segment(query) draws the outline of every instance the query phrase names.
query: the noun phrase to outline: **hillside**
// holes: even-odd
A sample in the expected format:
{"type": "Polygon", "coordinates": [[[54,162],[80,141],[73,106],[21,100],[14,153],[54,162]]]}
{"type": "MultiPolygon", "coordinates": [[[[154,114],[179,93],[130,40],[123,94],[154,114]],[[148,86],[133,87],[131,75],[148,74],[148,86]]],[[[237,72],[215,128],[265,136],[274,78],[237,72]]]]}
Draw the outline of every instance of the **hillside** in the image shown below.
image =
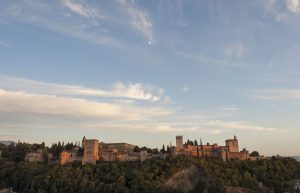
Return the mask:
{"type": "Polygon", "coordinates": [[[102,193],[112,193],[123,192],[130,193],[143,192],[147,193],[151,192],[170,193],[180,192],[189,193],[217,193],[228,192],[247,193],[264,192],[269,193],[271,188],[275,193],[292,192],[296,193],[300,191],[294,189],[295,180],[300,178],[300,163],[291,158],[287,158],[275,157],[270,160],[250,161],[239,161],[223,162],[219,160],[199,160],[183,156],[179,156],[175,158],[169,157],[165,159],[157,158],[142,162],[138,161],[134,162],[98,162],[95,166],[91,165],[85,165],[83,166],[79,163],[68,164],[64,166],[54,165],[51,166],[44,163],[33,163],[5,161],[0,161],[0,188],[13,187],[14,191],[21,193],[102,193]]]}
{"type": "Polygon", "coordinates": [[[205,178],[203,174],[202,176],[201,173],[200,168],[193,164],[187,168],[183,169],[179,171],[173,175],[165,182],[165,186],[168,187],[172,187],[186,193],[194,189],[198,182],[199,182],[200,178],[205,178]]]}
{"type": "Polygon", "coordinates": [[[258,188],[253,189],[248,187],[246,188],[231,186],[233,184],[227,184],[221,183],[222,179],[218,179],[213,175],[203,168],[197,161],[193,160],[190,166],[177,172],[168,179],[165,184],[166,187],[173,187],[180,191],[184,193],[211,193],[215,192],[222,193],[222,192],[227,193],[273,193],[273,191],[265,186],[261,183],[258,183],[258,188]]]}

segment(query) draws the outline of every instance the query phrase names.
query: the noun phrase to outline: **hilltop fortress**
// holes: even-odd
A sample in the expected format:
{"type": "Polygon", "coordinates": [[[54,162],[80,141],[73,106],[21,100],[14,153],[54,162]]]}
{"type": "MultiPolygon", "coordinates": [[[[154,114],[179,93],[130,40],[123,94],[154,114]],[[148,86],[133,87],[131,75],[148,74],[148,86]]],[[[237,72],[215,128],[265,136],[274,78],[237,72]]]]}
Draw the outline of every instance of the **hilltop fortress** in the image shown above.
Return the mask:
{"type": "MultiPolygon", "coordinates": [[[[249,159],[249,154],[247,150],[239,151],[238,139],[235,135],[233,139],[227,139],[224,146],[219,146],[215,143],[211,145],[208,143],[204,146],[201,139],[199,145],[196,140],[194,142],[187,139],[187,142],[183,143],[183,136],[176,136],[176,146],[171,145],[167,147],[167,152],[164,148],[159,152],[158,150],[154,151],[146,148],[140,148],[134,145],[126,143],[108,143],[100,142],[96,139],[87,139],[83,137],[81,146],[70,150],[64,150],[60,153],[59,157],[55,159],[51,153],[48,154],[48,159],[53,160],[48,163],[53,164],[57,163],[61,165],[78,161],[84,165],[88,163],[95,164],[98,160],[109,161],[134,161],[138,160],[142,161],[156,157],[164,158],[171,155],[171,156],[184,155],[200,158],[214,158],[221,159],[224,161],[228,161],[232,159],[238,159],[242,160],[249,159]]],[[[43,161],[43,153],[39,151],[26,154],[25,160],[31,162],[43,161]]]]}
{"type": "Polygon", "coordinates": [[[82,141],[82,145],[83,151],[81,152],[77,149],[67,151],[63,151],[60,156],[59,162],[61,165],[72,162],[76,160],[81,161],[83,165],[87,163],[95,164],[97,160],[101,159],[105,161],[117,161],[115,160],[124,161],[145,160],[154,157],[165,157],[171,154],[172,156],[183,155],[191,156],[201,158],[218,158],[224,161],[228,161],[231,159],[239,159],[244,160],[249,158],[249,152],[246,150],[239,151],[238,139],[235,135],[233,139],[227,139],[225,142],[225,146],[219,146],[215,143],[211,145],[208,143],[205,145],[203,145],[201,140],[199,145],[189,141],[183,145],[183,136],[176,136],[176,146],[170,147],[171,151],[166,153],[154,154],[147,152],[147,150],[136,152],[134,151],[135,145],[124,143],[108,143],[100,142],[96,139],[87,139],[84,137],[82,141]]]}

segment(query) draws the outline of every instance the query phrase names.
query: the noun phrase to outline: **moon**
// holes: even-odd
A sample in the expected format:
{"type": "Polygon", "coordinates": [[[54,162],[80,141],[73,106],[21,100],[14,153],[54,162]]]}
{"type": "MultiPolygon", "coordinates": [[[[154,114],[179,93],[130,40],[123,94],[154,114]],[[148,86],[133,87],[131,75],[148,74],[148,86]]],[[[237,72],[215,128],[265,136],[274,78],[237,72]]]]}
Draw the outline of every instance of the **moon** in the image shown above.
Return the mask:
{"type": "Polygon", "coordinates": [[[148,44],[151,45],[151,42],[149,40],[148,44]]]}

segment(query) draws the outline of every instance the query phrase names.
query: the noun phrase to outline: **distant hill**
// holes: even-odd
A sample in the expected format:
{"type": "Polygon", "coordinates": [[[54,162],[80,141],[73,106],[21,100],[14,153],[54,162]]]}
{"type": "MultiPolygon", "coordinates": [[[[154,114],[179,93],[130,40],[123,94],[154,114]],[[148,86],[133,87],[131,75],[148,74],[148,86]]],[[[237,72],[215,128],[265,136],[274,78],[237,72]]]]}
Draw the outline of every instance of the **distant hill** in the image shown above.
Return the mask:
{"type": "Polygon", "coordinates": [[[0,145],[1,144],[8,146],[11,144],[16,144],[16,142],[12,141],[0,141],[0,145]]]}

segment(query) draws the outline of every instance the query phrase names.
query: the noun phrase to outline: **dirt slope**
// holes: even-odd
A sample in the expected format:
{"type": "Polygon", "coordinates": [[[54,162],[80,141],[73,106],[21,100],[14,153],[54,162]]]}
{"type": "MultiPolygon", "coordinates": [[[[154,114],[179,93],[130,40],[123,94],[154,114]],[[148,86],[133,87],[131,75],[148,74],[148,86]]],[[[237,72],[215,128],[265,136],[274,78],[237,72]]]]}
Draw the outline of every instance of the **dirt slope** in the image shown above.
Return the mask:
{"type": "Polygon", "coordinates": [[[194,189],[195,185],[196,185],[200,178],[200,170],[195,165],[191,165],[191,166],[178,172],[169,179],[165,184],[166,187],[173,188],[183,191],[184,193],[188,193],[189,191],[194,189]]]}

